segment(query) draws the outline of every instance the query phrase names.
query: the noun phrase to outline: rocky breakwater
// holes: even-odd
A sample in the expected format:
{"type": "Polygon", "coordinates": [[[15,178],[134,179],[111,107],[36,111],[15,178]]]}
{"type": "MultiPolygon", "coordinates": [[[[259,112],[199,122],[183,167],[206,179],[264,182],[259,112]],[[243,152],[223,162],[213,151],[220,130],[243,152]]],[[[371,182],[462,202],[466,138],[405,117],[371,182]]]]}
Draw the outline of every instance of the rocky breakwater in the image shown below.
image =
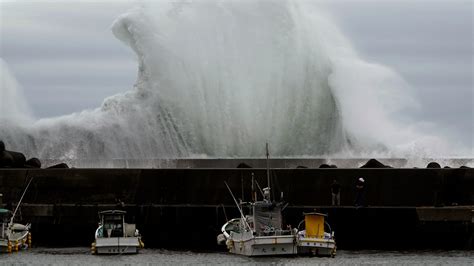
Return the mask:
{"type": "MultiPolygon", "coordinates": [[[[41,168],[42,164],[38,158],[34,157],[27,160],[23,153],[14,151],[6,150],[5,143],[0,140],[0,168],[41,168]]],[[[67,164],[61,163],[60,164],[54,165],[46,168],[69,168],[67,164]]]]}

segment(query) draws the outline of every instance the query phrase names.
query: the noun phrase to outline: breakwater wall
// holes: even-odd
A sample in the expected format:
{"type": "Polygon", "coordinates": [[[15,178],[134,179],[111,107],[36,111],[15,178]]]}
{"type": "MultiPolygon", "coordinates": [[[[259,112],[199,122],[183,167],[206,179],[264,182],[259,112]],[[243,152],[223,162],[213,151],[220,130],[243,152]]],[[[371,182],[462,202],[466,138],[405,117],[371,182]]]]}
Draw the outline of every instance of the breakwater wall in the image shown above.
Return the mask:
{"type": "MultiPolygon", "coordinates": [[[[20,218],[26,222],[31,222],[35,243],[43,245],[88,245],[92,240],[97,221],[97,211],[116,207],[116,202],[123,202],[123,208],[128,211],[130,221],[134,221],[143,234],[148,246],[168,248],[195,248],[216,249],[215,238],[226,218],[237,217],[238,213],[223,181],[228,183],[235,195],[245,201],[250,199],[250,185],[252,173],[262,187],[266,182],[266,169],[198,169],[0,169],[0,191],[3,195],[3,206],[14,205],[19,199],[30,178],[34,178],[26,195],[21,209],[20,218]]],[[[317,210],[329,214],[330,225],[334,227],[340,248],[468,248],[472,242],[472,211],[474,203],[474,168],[442,169],[352,169],[330,168],[326,169],[271,169],[271,179],[275,198],[279,198],[281,192],[289,205],[284,214],[287,225],[296,226],[302,217],[302,212],[317,210]],[[353,208],[355,182],[360,176],[366,180],[366,202],[369,207],[353,208]],[[331,202],[330,185],[335,177],[341,185],[341,207],[335,208],[328,206],[331,202]]]]}
{"type": "MultiPolygon", "coordinates": [[[[218,168],[225,169],[235,168],[239,165],[244,164],[256,168],[266,168],[266,159],[258,158],[247,158],[195,159],[99,159],[95,158],[93,159],[41,159],[42,164],[47,167],[61,163],[67,163],[69,166],[77,168],[136,168],[140,169],[147,168],[179,168],[181,169],[188,168],[197,169],[195,168],[214,169],[218,168]]],[[[368,162],[371,158],[272,158],[269,163],[271,168],[295,168],[299,167],[312,168],[319,168],[323,165],[334,165],[340,168],[359,168],[368,162]]],[[[439,163],[440,167],[447,167],[458,168],[463,166],[474,167],[474,158],[419,158],[415,159],[395,158],[378,158],[377,160],[383,164],[396,168],[425,168],[429,163],[434,162],[439,163]]]]}

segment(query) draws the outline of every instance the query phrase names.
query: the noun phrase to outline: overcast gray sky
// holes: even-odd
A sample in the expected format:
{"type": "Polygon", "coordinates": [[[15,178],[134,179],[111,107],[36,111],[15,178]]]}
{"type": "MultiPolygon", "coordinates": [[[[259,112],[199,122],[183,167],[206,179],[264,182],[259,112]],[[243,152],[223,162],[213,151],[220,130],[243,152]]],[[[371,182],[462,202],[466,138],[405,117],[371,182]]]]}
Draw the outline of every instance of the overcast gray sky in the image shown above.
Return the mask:
{"type": "MultiPolygon", "coordinates": [[[[0,56],[8,63],[22,87],[35,116],[39,118],[66,114],[100,106],[105,97],[130,89],[136,78],[137,67],[133,52],[115,39],[110,30],[110,25],[115,18],[133,6],[132,1],[70,1],[10,1],[0,0],[0,56]]],[[[419,0],[355,1],[341,0],[328,2],[327,7],[343,32],[353,44],[363,59],[389,66],[402,75],[412,87],[421,108],[409,114],[413,120],[434,123],[444,136],[465,142],[467,146],[474,147],[473,28],[474,0],[435,1],[419,0]]]]}

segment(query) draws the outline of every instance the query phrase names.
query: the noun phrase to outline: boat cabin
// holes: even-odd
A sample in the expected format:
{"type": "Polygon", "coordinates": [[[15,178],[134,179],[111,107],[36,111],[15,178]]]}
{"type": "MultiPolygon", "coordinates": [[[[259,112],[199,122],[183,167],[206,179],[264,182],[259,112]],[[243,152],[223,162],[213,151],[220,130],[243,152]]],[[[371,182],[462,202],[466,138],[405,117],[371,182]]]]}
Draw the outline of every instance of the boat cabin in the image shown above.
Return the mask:
{"type": "Polygon", "coordinates": [[[278,206],[270,202],[255,202],[253,208],[253,215],[254,229],[257,235],[263,235],[271,233],[276,230],[281,229],[282,225],[281,208],[278,206]]]}
{"type": "Polygon", "coordinates": [[[313,212],[311,213],[304,213],[305,220],[304,218],[306,234],[307,237],[324,238],[325,228],[325,218],[328,216],[325,214],[313,212]]]}
{"type": "Polygon", "coordinates": [[[102,226],[102,232],[99,232],[99,237],[124,237],[125,233],[125,217],[126,211],[118,210],[109,210],[105,211],[99,212],[99,219],[102,226]]]}
{"type": "Polygon", "coordinates": [[[10,223],[11,215],[11,211],[7,209],[0,208],[0,220],[1,226],[0,239],[5,239],[6,237],[6,233],[8,226],[9,221],[10,223]]]}

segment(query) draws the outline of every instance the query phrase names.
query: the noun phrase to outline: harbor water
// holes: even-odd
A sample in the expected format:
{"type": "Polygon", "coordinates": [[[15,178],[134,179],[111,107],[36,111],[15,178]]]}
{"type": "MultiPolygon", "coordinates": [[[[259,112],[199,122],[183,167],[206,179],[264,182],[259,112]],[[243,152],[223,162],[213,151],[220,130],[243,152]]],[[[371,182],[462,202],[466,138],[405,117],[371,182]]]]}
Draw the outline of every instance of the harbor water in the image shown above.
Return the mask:
{"type": "Polygon", "coordinates": [[[453,251],[422,250],[418,251],[379,251],[375,250],[353,251],[338,251],[336,258],[296,257],[251,258],[219,252],[208,253],[204,252],[176,251],[157,249],[146,249],[135,255],[120,255],[98,256],[91,255],[88,248],[81,247],[79,248],[36,248],[16,253],[0,255],[0,265],[151,265],[187,265],[228,264],[263,265],[325,265],[329,264],[354,265],[414,265],[474,265],[474,251],[457,250],[453,251]]]}

